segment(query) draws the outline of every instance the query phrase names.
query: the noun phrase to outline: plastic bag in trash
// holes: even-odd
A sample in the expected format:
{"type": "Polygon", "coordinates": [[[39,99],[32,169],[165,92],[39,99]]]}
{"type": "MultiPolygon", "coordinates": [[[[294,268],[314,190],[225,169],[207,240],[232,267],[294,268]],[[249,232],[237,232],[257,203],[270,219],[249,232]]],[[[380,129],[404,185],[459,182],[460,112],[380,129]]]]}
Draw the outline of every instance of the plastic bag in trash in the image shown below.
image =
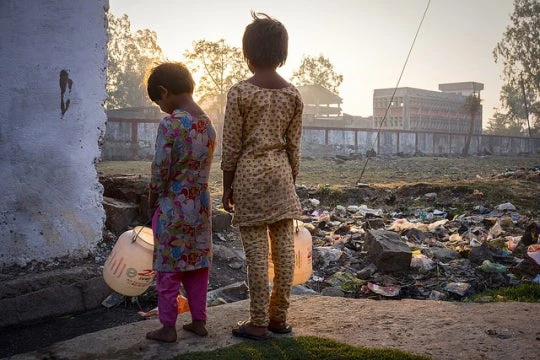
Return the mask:
{"type": "Polygon", "coordinates": [[[413,254],[411,261],[410,267],[417,270],[421,273],[426,273],[433,269],[436,265],[436,263],[431,259],[425,255],[423,254],[413,254]]]}
{"type": "Polygon", "coordinates": [[[505,273],[507,270],[506,266],[505,266],[501,264],[495,263],[488,260],[484,260],[480,266],[481,270],[487,273],[505,273]]]}
{"type": "Polygon", "coordinates": [[[527,256],[533,260],[539,265],[540,265],[540,244],[532,244],[534,245],[530,245],[527,249],[527,256]]]}

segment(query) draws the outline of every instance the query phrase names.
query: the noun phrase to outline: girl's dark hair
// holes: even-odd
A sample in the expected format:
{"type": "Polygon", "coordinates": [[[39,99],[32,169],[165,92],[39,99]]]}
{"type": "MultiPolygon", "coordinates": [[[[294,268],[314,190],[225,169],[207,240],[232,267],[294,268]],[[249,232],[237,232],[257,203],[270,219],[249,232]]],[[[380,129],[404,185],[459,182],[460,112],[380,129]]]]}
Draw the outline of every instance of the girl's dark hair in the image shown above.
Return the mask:
{"type": "Polygon", "coordinates": [[[284,25],[280,22],[263,13],[250,12],[254,20],[246,28],[242,39],[243,51],[244,57],[249,65],[264,68],[276,68],[284,65],[287,58],[288,50],[288,34],[284,25]]]}
{"type": "Polygon", "coordinates": [[[167,62],[168,63],[163,63],[153,68],[147,80],[147,90],[149,97],[152,101],[160,100],[161,94],[159,90],[159,86],[162,86],[173,94],[177,94],[184,93],[193,94],[195,83],[190,72],[185,65],[181,63],[167,62]]]}

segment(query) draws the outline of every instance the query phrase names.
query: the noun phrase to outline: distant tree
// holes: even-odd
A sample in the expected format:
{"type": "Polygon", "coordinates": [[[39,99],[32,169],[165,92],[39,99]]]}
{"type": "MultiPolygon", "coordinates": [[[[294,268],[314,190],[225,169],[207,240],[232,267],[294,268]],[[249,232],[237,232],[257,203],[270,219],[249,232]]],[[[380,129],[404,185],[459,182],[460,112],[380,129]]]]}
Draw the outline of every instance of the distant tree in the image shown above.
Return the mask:
{"type": "Polygon", "coordinates": [[[343,80],[343,75],[336,73],[333,65],[329,59],[320,54],[318,57],[304,56],[301,61],[299,69],[292,74],[291,81],[298,86],[307,85],[312,85],[317,84],[339,95],[339,91],[338,89],[343,80]]]}
{"type": "Polygon", "coordinates": [[[539,127],[538,123],[540,118],[540,6],[540,0],[514,0],[514,11],[511,17],[511,24],[506,29],[501,40],[493,50],[494,61],[503,63],[503,79],[505,84],[501,91],[501,100],[503,100],[503,109],[508,110],[507,115],[525,120],[527,115],[524,110],[526,100],[529,116],[530,126],[534,129],[539,127]]]}
{"type": "Polygon", "coordinates": [[[216,114],[218,121],[223,119],[226,102],[226,95],[231,86],[237,82],[248,77],[249,70],[244,60],[242,52],[239,48],[230,46],[222,39],[214,42],[203,39],[193,42],[193,49],[184,51],[184,56],[186,63],[190,70],[201,75],[196,88],[196,95],[199,96],[199,102],[210,104],[216,114]]]}
{"type": "Polygon", "coordinates": [[[106,103],[106,108],[110,109],[126,107],[147,106],[151,105],[146,93],[145,78],[149,68],[164,60],[163,52],[157,43],[157,36],[155,32],[148,29],[139,30],[131,32],[129,17],[125,14],[121,17],[115,17],[110,11],[107,15],[108,19],[108,33],[109,37],[108,45],[107,84],[106,88],[108,96],[106,103]]]}
{"type": "Polygon", "coordinates": [[[501,89],[500,100],[502,107],[505,111],[497,110],[492,119],[488,123],[488,129],[496,130],[496,133],[500,135],[521,136],[528,136],[530,125],[527,121],[527,113],[534,114],[538,111],[535,107],[540,103],[534,101],[534,94],[529,91],[524,94],[522,89],[516,89],[510,84],[504,84],[501,89]],[[525,99],[529,105],[525,108],[525,99]]]}
{"type": "Polygon", "coordinates": [[[472,137],[474,130],[474,124],[478,114],[481,107],[481,98],[476,94],[474,93],[470,95],[465,99],[464,110],[469,114],[470,118],[469,130],[466,137],[462,155],[463,157],[467,157],[469,153],[470,145],[472,137]]]}
{"type": "Polygon", "coordinates": [[[522,126],[521,121],[516,122],[510,118],[507,114],[501,113],[497,109],[492,118],[488,120],[487,126],[484,132],[485,134],[494,135],[515,136],[519,136],[523,135],[523,130],[522,126]]]}

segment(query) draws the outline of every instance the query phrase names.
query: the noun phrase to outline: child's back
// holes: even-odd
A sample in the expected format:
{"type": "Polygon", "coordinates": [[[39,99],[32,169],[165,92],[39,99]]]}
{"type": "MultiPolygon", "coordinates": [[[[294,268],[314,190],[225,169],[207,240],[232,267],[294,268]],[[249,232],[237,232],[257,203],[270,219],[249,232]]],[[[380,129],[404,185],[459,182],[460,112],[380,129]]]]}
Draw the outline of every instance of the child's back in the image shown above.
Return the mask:
{"type": "Polygon", "coordinates": [[[299,168],[303,105],[298,90],[278,75],[275,69],[284,64],[287,56],[288,35],[286,29],[280,22],[265,15],[259,17],[253,13],[253,22],[247,26],[243,39],[243,52],[248,66],[254,75],[246,81],[241,81],[229,90],[224,124],[222,161],[223,179],[223,204],[226,211],[234,211],[233,223],[239,225],[246,258],[250,300],[250,320],[239,322],[232,332],[236,336],[260,340],[268,337],[268,330],[279,333],[291,332],[291,327],[286,321],[294,269],[293,219],[301,217],[301,207],[294,185],[299,168]],[[274,286],[270,298],[268,286],[268,238],[271,244],[272,258],[275,267],[274,286]]]}
{"type": "Polygon", "coordinates": [[[274,222],[285,218],[295,218],[301,211],[299,201],[294,201],[297,197],[295,191],[293,178],[299,171],[299,158],[302,123],[302,101],[297,89],[292,85],[286,83],[285,87],[274,89],[264,88],[253,84],[249,81],[242,81],[231,88],[228,97],[228,110],[227,126],[224,132],[223,144],[230,144],[223,148],[223,156],[222,169],[235,168],[236,172],[233,187],[236,191],[234,196],[235,208],[234,224],[249,225],[274,222]]]}

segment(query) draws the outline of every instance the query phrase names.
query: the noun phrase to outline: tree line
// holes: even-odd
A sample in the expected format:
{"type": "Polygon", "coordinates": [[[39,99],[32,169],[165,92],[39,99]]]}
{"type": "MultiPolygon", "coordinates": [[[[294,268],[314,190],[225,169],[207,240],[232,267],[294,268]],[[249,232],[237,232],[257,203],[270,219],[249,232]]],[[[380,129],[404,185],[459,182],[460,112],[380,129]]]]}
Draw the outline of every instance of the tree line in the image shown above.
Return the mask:
{"type": "MultiPolygon", "coordinates": [[[[507,27],[493,50],[494,61],[503,65],[503,83],[500,93],[500,103],[493,116],[488,122],[484,133],[499,135],[526,136],[539,137],[540,131],[540,0],[514,0],[514,10],[510,18],[511,22],[507,27]]],[[[150,106],[146,94],[144,82],[147,72],[154,65],[166,59],[158,43],[156,33],[148,29],[131,31],[128,15],[117,17],[108,12],[108,34],[107,99],[106,108],[111,109],[125,107],[150,106]]],[[[231,46],[223,39],[216,41],[203,40],[194,41],[191,49],[186,49],[183,54],[184,61],[193,73],[200,75],[195,94],[203,105],[219,118],[223,116],[227,91],[236,82],[248,77],[249,71],[243,60],[241,49],[231,46]]],[[[317,56],[304,55],[298,68],[289,80],[297,86],[318,84],[337,94],[344,77],[337,73],[330,59],[321,54],[317,56]]],[[[481,98],[474,94],[464,104],[465,110],[471,114],[471,122],[480,107],[481,98]]]]}
{"type": "MultiPolygon", "coordinates": [[[[165,60],[165,56],[158,44],[156,33],[148,29],[132,32],[127,14],[117,17],[108,12],[108,37],[107,95],[106,108],[111,109],[126,107],[150,106],[151,102],[147,99],[144,81],[149,70],[157,64],[165,60]]],[[[205,110],[210,111],[219,118],[223,117],[227,91],[235,83],[248,77],[249,70],[243,58],[242,49],[228,45],[225,40],[211,41],[202,39],[193,42],[191,49],[186,49],[183,54],[184,62],[192,73],[200,75],[196,88],[195,94],[205,110]]],[[[336,72],[332,62],[322,54],[318,56],[304,56],[298,69],[293,74],[291,81],[296,85],[307,85],[318,84],[336,93],[344,77],[336,72]]]]}

